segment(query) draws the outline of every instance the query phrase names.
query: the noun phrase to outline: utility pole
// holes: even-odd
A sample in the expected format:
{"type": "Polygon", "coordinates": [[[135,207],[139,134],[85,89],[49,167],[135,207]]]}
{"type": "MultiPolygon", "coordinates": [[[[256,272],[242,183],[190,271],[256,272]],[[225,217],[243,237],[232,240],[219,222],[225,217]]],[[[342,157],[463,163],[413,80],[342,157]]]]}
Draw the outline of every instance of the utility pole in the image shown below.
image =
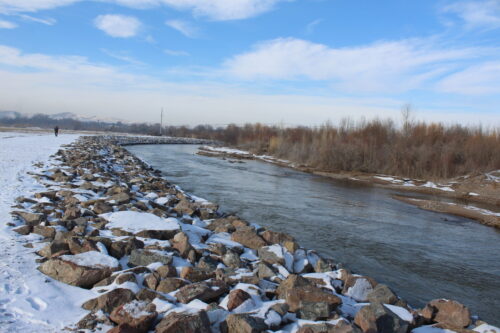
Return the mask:
{"type": "Polygon", "coordinates": [[[160,130],[160,136],[162,136],[162,130],[163,124],[162,126],[163,120],[163,106],[161,109],[161,115],[160,130]]]}

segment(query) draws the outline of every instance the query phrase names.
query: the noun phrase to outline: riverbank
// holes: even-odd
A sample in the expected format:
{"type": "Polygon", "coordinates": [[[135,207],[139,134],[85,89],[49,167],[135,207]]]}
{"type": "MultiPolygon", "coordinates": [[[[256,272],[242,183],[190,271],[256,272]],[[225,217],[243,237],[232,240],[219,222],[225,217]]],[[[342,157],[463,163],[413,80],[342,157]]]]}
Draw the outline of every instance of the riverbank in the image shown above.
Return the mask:
{"type": "MultiPolygon", "coordinates": [[[[454,210],[455,215],[469,218],[489,226],[500,228],[500,171],[491,172],[483,175],[459,177],[445,182],[434,182],[426,180],[410,179],[395,176],[371,174],[358,172],[329,172],[318,170],[302,165],[298,165],[292,162],[265,155],[259,155],[246,151],[224,147],[202,146],[199,150],[198,154],[206,156],[229,159],[230,162],[253,159],[262,161],[337,180],[390,189],[408,193],[408,197],[411,193],[429,196],[435,207],[441,204],[440,200],[455,200],[454,205],[461,208],[454,210]],[[480,207],[473,206],[475,204],[480,207]]],[[[432,205],[419,205],[423,209],[432,205]]],[[[414,203],[408,199],[407,203],[414,203]]],[[[418,196],[413,199],[422,199],[418,196]]]]}
{"type": "Polygon", "coordinates": [[[51,162],[39,166],[32,174],[43,187],[19,198],[13,213],[16,217],[13,227],[38,255],[39,270],[50,277],[48,284],[64,283],[75,286],[74,291],[79,291],[83,308],[92,312],[70,328],[120,332],[131,326],[142,333],[153,327],[156,332],[312,332],[365,332],[384,330],[398,332],[444,332],[444,328],[462,332],[465,328],[480,332],[493,328],[472,317],[464,306],[454,301],[434,300],[422,309],[414,309],[385,286],[368,277],[351,273],[313,251],[304,249],[289,235],[272,231],[219,211],[217,205],[188,194],[162,178],[159,173],[105,137],[85,137],[59,151],[51,162]]]}

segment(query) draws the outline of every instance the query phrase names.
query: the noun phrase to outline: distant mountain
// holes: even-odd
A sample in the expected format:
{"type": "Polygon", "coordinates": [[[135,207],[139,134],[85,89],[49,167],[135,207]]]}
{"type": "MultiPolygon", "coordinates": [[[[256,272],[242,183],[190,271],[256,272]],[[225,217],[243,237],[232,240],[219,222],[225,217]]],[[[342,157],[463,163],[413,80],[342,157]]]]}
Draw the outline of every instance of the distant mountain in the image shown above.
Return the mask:
{"type": "MultiPolygon", "coordinates": [[[[130,123],[118,118],[108,117],[86,116],[81,116],[71,112],[61,112],[63,113],[51,114],[43,114],[52,119],[57,120],[70,119],[77,120],[83,122],[87,122],[94,121],[92,122],[113,123],[119,123],[117,122],[126,123],[130,123]]],[[[0,111],[0,119],[13,119],[23,117],[29,118],[33,117],[33,114],[25,114],[15,111],[0,111]]]]}
{"type": "Polygon", "coordinates": [[[128,122],[118,118],[109,117],[87,116],[81,116],[71,112],[62,112],[64,113],[60,113],[48,115],[50,118],[57,120],[66,119],[72,119],[84,122],[92,121],[96,122],[111,123],[118,123],[116,122],[128,123],[128,122]]]}
{"type": "Polygon", "coordinates": [[[18,118],[23,116],[24,115],[20,113],[15,111],[0,111],[0,119],[13,119],[18,118]]]}

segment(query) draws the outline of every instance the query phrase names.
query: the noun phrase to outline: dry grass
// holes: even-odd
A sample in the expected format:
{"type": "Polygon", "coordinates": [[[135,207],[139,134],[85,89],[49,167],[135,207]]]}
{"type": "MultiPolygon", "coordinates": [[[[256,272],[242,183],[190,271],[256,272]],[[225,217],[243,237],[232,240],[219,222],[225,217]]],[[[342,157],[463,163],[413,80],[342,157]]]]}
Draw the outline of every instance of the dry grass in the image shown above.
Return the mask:
{"type": "Polygon", "coordinates": [[[259,124],[250,124],[243,126],[230,125],[225,128],[214,129],[209,126],[199,126],[193,129],[184,129],[182,134],[192,136],[221,140],[227,144],[260,153],[264,153],[329,172],[342,171],[356,171],[388,174],[406,177],[432,179],[445,179],[467,174],[475,174],[500,169],[500,133],[498,129],[484,130],[480,127],[467,127],[459,125],[447,126],[437,123],[417,123],[405,122],[401,128],[397,127],[392,120],[375,120],[355,123],[346,119],[336,126],[329,123],[313,128],[308,127],[284,128],[259,124]]]}

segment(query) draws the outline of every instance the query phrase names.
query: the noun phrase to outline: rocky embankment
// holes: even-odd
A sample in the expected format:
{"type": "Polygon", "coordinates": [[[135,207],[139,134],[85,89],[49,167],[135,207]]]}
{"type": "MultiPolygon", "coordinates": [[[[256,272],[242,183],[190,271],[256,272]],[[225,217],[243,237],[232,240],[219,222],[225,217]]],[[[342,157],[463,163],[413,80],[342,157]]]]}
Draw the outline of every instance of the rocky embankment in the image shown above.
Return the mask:
{"type": "Polygon", "coordinates": [[[46,189],[30,196],[20,197],[12,213],[16,218],[14,230],[23,235],[40,234],[40,243],[31,244],[39,255],[40,271],[50,277],[67,284],[95,291],[95,298],[82,300],[82,307],[90,312],[83,318],[75,318],[75,326],[68,329],[83,331],[181,333],[225,332],[229,333],[284,332],[318,333],[323,332],[442,332],[446,329],[458,332],[500,332],[472,316],[465,306],[451,300],[433,300],[421,309],[414,309],[388,287],[369,277],[352,273],[331,260],[323,258],[314,251],[304,249],[289,235],[272,231],[219,211],[217,205],[187,194],[161,177],[160,172],[151,168],[120,146],[127,143],[107,137],[84,137],[56,153],[54,163],[33,174],[46,189]]]}
{"type": "Polygon", "coordinates": [[[149,136],[104,136],[104,139],[114,144],[123,146],[132,145],[136,145],[167,144],[198,144],[203,145],[216,143],[215,141],[202,139],[188,138],[179,137],[149,136]]]}

